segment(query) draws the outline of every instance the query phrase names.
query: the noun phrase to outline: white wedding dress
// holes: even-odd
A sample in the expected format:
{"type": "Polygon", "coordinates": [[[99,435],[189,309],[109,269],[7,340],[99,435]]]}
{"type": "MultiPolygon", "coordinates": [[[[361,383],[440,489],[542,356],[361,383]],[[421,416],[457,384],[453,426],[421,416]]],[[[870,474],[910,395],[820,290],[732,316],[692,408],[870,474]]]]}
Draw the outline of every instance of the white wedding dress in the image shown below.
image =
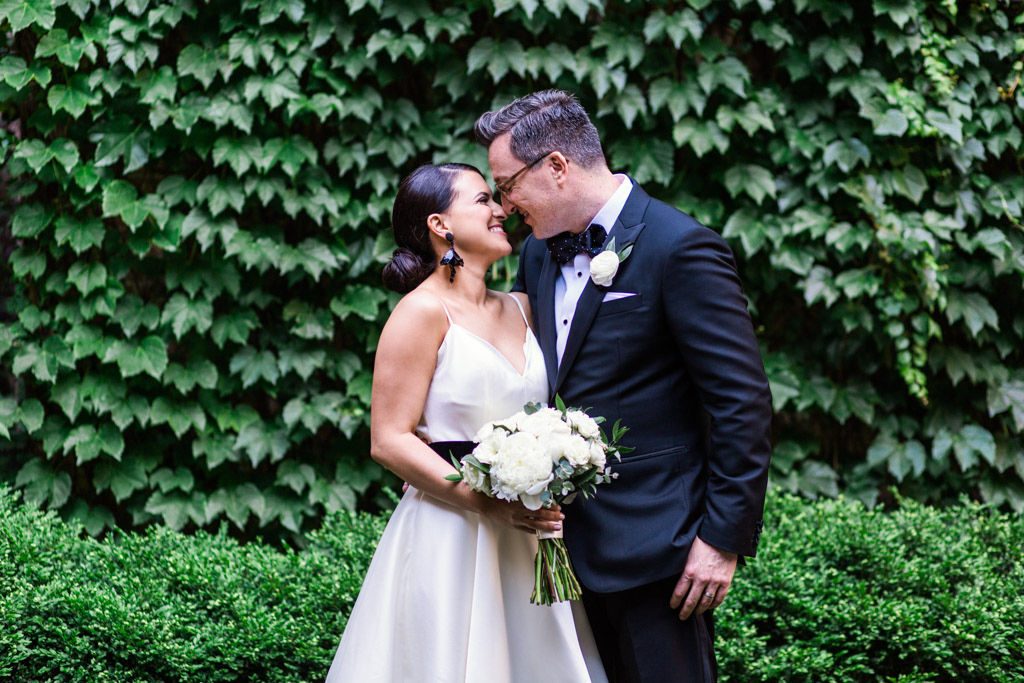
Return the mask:
{"type": "MultiPolygon", "coordinates": [[[[545,607],[531,604],[536,537],[447,504],[410,486],[392,515],[379,543],[327,677],[327,683],[534,683],[540,681],[569,683],[607,680],[581,604],[565,602],[545,607]]],[[[430,442],[470,440],[485,422],[507,418],[529,402],[547,399],[548,385],[541,349],[529,328],[524,345],[526,364],[522,374],[492,345],[450,320],[449,328],[441,344],[418,431],[430,442]]]]}

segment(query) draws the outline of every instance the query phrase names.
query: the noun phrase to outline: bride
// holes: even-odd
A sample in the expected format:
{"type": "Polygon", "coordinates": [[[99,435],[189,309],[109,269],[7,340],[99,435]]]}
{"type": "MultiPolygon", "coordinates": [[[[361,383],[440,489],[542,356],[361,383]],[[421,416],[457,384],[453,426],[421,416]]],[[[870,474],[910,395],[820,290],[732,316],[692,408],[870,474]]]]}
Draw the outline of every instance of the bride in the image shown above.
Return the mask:
{"type": "Polygon", "coordinates": [[[582,607],[566,602],[541,607],[530,603],[537,532],[559,530],[562,516],[558,510],[529,511],[520,504],[490,498],[444,478],[453,472],[448,453],[472,438],[483,423],[511,416],[528,402],[547,400],[548,384],[542,352],[528,324],[527,300],[486,289],[484,275],[491,264],[512,251],[502,226],[506,216],[479,170],[463,163],[421,166],[402,182],[391,216],[398,248],[383,274],[385,285],[404,295],[383,329],[376,354],[371,411],[371,455],[410,485],[382,536],[327,677],[327,683],[424,682],[514,683],[546,680],[567,683],[606,680],[582,607]]]}

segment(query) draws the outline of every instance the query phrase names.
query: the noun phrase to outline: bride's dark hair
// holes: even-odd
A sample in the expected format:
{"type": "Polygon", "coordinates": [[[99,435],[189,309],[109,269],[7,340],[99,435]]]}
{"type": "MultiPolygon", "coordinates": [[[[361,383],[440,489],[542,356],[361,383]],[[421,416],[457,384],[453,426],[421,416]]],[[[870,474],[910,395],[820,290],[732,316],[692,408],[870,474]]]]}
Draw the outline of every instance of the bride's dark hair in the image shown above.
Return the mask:
{"type": "Polygon", "coordinates": [[[418,168],[403,180],[396,197],[392,214],[392,225],[395,241],[399,248],[394,251],[391,261],[383,268],[382,277],[385,287],[403,294],[409,292],[425,280],[438,265],[438,259],[431,242],[426,220],[431,214],[447,212],[455,196],[454,182],[460,171],[471,171],[484,176],[475,166],[458,163],[447,163],[440,165],[425,165],[418,168]]]}

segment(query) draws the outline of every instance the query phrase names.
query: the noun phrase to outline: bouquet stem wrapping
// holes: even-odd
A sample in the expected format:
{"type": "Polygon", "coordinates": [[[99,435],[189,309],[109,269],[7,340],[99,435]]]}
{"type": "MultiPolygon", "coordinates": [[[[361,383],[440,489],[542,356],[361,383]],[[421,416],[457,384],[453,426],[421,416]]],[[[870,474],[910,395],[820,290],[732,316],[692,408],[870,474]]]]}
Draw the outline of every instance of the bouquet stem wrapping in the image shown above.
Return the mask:
{"type": "Polygon", "coordinates": [[[566,548],[560,532],[556,532],[559,537],[551,537],[537,533],[540,538],[535,563],[535,584],[530,603],[540,605],[548,605],[566,600],[579,599],[581,595],[581,588],[572,569],[566,548]]]}

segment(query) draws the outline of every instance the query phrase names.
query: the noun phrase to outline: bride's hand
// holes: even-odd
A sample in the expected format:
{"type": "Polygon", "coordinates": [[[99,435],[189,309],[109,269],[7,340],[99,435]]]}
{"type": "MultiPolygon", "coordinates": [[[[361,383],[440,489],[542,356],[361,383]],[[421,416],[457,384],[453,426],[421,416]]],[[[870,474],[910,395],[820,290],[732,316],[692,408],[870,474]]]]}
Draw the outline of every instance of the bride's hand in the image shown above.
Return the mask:
{"type": "Polygon", "coordinates": [[[538,510],[529,510],[520,502],[510,502],[492,498],[486,498],[482,514],[503,525],[531,533],[538,531],[551,532],[561,530],[561,522],[564,518],[559,506],[551,508],[542,508],[538,510]]]}

